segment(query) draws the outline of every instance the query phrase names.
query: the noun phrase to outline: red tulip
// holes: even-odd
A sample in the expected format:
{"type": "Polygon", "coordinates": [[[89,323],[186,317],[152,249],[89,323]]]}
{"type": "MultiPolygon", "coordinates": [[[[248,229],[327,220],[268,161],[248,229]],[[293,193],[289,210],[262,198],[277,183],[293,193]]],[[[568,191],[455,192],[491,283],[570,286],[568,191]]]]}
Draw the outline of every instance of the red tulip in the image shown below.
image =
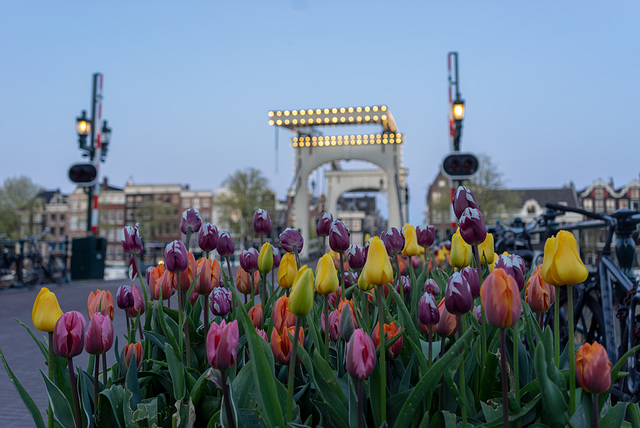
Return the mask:
{"type": "Polygon", "coordinates": [[[210,327],[208,334],[207,333],[206,350],[207,358],[211,366],[221,371],[225,370],[235,365],[239,341],[239,333],[237,320],[227,324],[223,319],[220,324],[214,323],[210,327]]]}
{"type": "Polygon", "coordinates": [[[498,328],[510,328],[517,322],[522,312],[522,303],[515,279],[507,273],[504,269],[494,269],[485,280],[480,290],[481,301],[484,308],[487,322],[498,328]]]}
{"type": "MultiPolygon", "coordinates": [[[[276,360],[281,364],[288,364],[290,360],[292,348],[292,343],[288,335],[294,336],[295,332],[295,327],[289,327],[284,329],[281,334],[273,327],[271,335],[271,346],[276,360]]],[[[304,333],[302,328],[299,329],[298,342],[302,347],[304,343],[304,333]]],[[[302,360],[298,359],[298,364],[300,364],[302,360]]]]}
{"type": "Polygon", "coordinates": [[[592,345],[585,343],[577,352],[575,357],[576,373],[578,382],[583,389],[588,392],[598,394],[606,393],[611,388],[611,365],[605,348],[595,341],[592,345]]]}
{"type": "Polygon", "coordinates": [[[126,374],[132,358],[134,354],[136,357],[136,370],[139,371],[142,362],[143,356],[142,357],[143,352],[143,348],[141,343],[137,342],[132,344],[126,344],[124,351],[124,359],[120,358],[122,363],[124,360],[124,365],[123,369],[126,374]]]}
{"type": "MultiPolygon", "coordinates": [[[[385,343],[387,343],[397,335],[402,334],[402,330],[397,325],[397,321],[392,322],[394,323],[388,324],[384,324],[385,343]]],[[[403,337],[401,337],[387,350],[387,354],[390,360],[396,358],[400,353],[402,349],[403,341],[403,337]]],[[[372,337],[373,342],[376,348],[378,348],[380,344],[379,327],[379,323],[377,323],[373,330],[372,337]]]]}

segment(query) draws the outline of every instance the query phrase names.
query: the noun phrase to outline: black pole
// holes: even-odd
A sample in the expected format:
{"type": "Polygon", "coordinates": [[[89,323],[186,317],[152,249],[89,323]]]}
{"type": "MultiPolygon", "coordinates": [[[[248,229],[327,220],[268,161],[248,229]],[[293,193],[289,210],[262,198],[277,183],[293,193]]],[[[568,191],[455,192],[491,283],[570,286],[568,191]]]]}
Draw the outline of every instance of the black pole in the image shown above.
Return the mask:
{"type": "MultiPolygon", "coordinates": [[[[95,151],[95,129],[96,101],[97,82],[99,73],[93,73],[92,90],[91,113],[90,142],[89,140],[88,151],[90,163],[94,161],[95,151]]],[[[89,186],[88,193],[87,222],[87,232],[91,232],[92,205],[94,186],[89,186]]]]}

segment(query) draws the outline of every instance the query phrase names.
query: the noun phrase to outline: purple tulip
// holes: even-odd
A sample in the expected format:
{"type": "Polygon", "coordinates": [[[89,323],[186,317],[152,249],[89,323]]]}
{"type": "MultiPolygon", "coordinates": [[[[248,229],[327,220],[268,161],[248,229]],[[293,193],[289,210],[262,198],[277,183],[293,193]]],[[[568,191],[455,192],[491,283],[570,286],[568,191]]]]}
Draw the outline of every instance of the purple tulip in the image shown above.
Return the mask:
{"type": "Polygon", "coordinates": [[[525,284],[524,277],[524,272],[521,266],[520,260],[524,261],[520,256],[514,255],[501,254],[497,256],[494,266],[494,269],[499,268],[504,269],[507,273],[515,279],[518,286],[519,291],[523,290],[525,284]]]}
{"type": "Polygon", "coordinates": [[[435,239],[435,226],[431,225],[427,225],[425,226],[420,226],[416,227],[417,241],[420,246],[424,247],[428,247],[432,245],[435,239]]]}
{"type": "Polygon", "coordinates": [[[141,254],[143,251],[143,246],[139,232],[139,225],[136,223],[135,227],[125,226],[121,231],[121,241],[125,253],[134,254],[141,254]]]}
{"type": "Polygon", "coordinates": [[[331,249],[337,253],[342,253],[349,248],[350,237],[350,233],[346,227],[342,222],[338,220],[334,220],[331,225],[329,235],[329,244],[331,249]]]}
{"type": "Polygon", "coordinates": [[[435,297],[440,295],[441,291],[439,286],[435,280],[431,278],[430,278],[425,281],[424,288],[424,292],[430,293],[431,294],[435,297]]]}
{"type": "Polygon", "coordinates": [[[82,352],[84,345],[84,332],[86,325],[85,317],[79,312],[75,311],[71,311],[65,313],[58,319],[54,328],[52,344],[54,352],[58,355],[65,358],[71,358],[78,355],[82,352]]]}
{"type": "Polygon", "coordinates": [[[254,248],[250,248],[242,251],[239,258],[241,267],[247,272],[253,274],[258,268],[258,259],[259,255],[258,251],[254,248]]]}
{"type": "Polygon", "coordinates": [[[183,212],[180,224],[180,229],[183,234],[187,235],[188,231],[194,233],[199,232],[202,224],[202,220],[198,209],[191,208],[183,212]]]}
{"type": "Polygon", "coordinates": [[[201,227],[198,234],[198,244],[201,249],[206,252],[213,251],[217,246],[218,239],[219,233],[218,228],[214,225],[210,223],[204,223],[201,227]]]}
{"type": "Polygon", "coordinates": [[[402,229],[398,229],[393,227],[387,231],[383,231],[380,236],[380,237],[384,244],[388,254],[391,256],[399,254],[403,250],[405,243],[405,238],[402,229]]]}
{"type": "Polygon", "coordinates": [[[231,292],[221,287],[215,287],[212,292],[209,300],[210,308],[213,314],[217,316],[224,316],[231,312],[232,308],[232,299],[231,292]]]}
{"type": "Polygon", "coordinates": [[[269,214],[267,210],[262,209],[258,209],[254,214],[253,221],[253,225],[255,232],[259,235],[268,235],[271,230],[271,219],[269,214]]]}
{"type": "Polygon", "coordinates": [[[460,272],[464,277],[467,281],[471,290],[472,297],[474,299],[480,295],[480,282],[478,273],[477,268],[467,267],[460,270],[460,272]]]}
{"type": "Polygon", "coordinates": [[[218,240],[216,248],[221,257],[225,258],[229,257],[234,254],[235,248],[229,231],[223,230],[219,232],[218,240]]]}
{"type": "Polygon", "coordinates": [[[438,307],[435,298],[431,293],[425,292],[421,297],[418,304],[418,314],[419,320],[422,324],[427,325],[434,325],[438,323],[440,319],[440,315],[438,307]]]}
{"type": "Polygon", "coordinates": [[[84,346],[87,353],[94,355],[102,354],[108,351],[112,347],[114,336],[113,326],[110,317],[102,315],[100,312],[96,312],[91,318],[86,334],[84,346]]]}
{"type": "Polygon", "coordinates": [[[447,288],[445,292],[445,308],[451,313],[457,315],[461,315],[470,311],[473,306],[473,301],[470,287],[467,281],[460,272],[455,272],[448,280],[447,288]]]}
{"type": "Polygon", "coordinates": [[[324,211],[321,215],[316,227],[316,232],[318,236],[328,236],[330,232],[331,225],[334,220],[332,214],[324,211]]]}
{"type": "Polygon", "coordinates": [[[411,284],[410,280],[408,276],[400,276],[400,281],[396,288],[397,292],[401,294],[400,288],[402,285],[402,291],[406,297],[408,295],[411,293],[411,284]]]}
{"type": "Polygon", "coordinates": [[[365,257],[364,248],[355,244],[349,246],[347,253],[347,261],[351,269],[356,271],[360,271],[364,266],[366,260],[365,257]]]}
{"type": "Polygon", "coordinates": [[[473,208],[478,209],[479,207],[475,198],[471,190],[463,186],[459,186],[454,195],[453,202],[452,202],[456,218],[460,219],[465,209],[469,207],[473,208]]]}
{"type": "Polygon", "coordinates": [[[280,252],[278,248],[273,247],[273,268],[278,268],[280,264],[281,260],[281,257],[280,252]]]}
{"type": "Polygon", "coordinates": [[[473,308],[473,314],[476,318],[479,324],[483,323],[482,322],[482,314],[481,305],[478,305],[473,308]]]}
{"type": "Polygon", "coordinates": [[[348,288],[352,286],[353,285],[357,284],[358,280],[358,274],[354,272],[344,272],[344,277],[345,287],[348,288]]]}
{"type": "MultiPolygon", "coordinates": [[[[134,304],[134,297],[130,286],[124,285],[118,288],[116,295],[116,302],[119,308],[125,310],[132,308],[134,304]]],[[[147,271],[147,282],[148,284],[149,274],[147,271]]]]}
{"type": "MultiPolygon", "coordinates": [[[[140,291],[137,286],[133,285],[131,287],[131,291],[133,295],[134,299],[134,303],[132,307],[127,310],[127,315],[132,318],[134,318],[144,313],[145,306],[145,302],[143,297],[140,291]]],[[[176,291],[171,287],[172,293],[176,291]]]]}
{"type": "Polygon", "coordinates": [[[184,271],[188,268],[189,259],[187,250],[185,244],[179,240],[175,240],[167,245],[164,252],[165,266],[166,269],[173,273],[178,273],[184,271]]]}
{"type": "Polygon", "coordinates": [[[479,210],[474,208],[466,208],[459,219],[459,227],[461,236],[466,243],[470,245],[479,245],[486,239],[487,233],[486,225],[485,225],[483,217],[479,210]]]}
{"type": "Polygon", "coordinates": [[[287,252],[294,252],[294,246],[297,247],[297,251],[299,254],[302,250],[304,242],[301,234],[298,230],[291,228],[286,228],[279,236],[281,247],[287,252]]]}
{"type": "Polygon", "coordinates": [[[363,250],[365,263],[368,255],[369,245],[369,241],[366,241],[363,246],[363,250]]]}

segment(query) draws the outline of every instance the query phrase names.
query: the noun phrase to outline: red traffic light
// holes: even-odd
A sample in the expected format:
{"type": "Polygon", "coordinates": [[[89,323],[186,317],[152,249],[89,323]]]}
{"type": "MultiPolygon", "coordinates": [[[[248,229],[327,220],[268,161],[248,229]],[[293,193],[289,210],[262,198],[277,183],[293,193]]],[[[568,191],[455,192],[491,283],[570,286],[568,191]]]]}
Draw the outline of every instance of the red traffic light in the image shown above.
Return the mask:
{"type": "Polygon", "coordinates": [[[69,170],[68,175],[71,181],[81,186],[91,186],[96,183],[97,177],[97,169],[95,165],[91,163],[80,163],[72,165],[69,170]]]}
{"type": "Polygon", "coordinates": [[[479,165],[478,159],[473,154],[467,153],[455,153],[449,155],[443,160],[442,169],[445,174],[451,178],[458,179],[466,179],[472,177],[477,172],[479,165]]]}

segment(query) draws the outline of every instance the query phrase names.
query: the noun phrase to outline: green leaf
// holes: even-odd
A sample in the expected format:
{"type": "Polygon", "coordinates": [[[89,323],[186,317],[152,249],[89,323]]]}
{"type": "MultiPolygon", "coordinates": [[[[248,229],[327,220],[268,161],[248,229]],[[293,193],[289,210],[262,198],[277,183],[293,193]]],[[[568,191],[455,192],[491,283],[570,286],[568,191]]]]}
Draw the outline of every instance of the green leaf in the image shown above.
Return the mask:
{"type": "Polygon", "coordinates": [[[613,366],[611,371],[612,379],[616,379],[618,373],[622,368],[626,362],[629,357],[630,357],[639,350],[640,350],[640,345],[634,347],[628,351],[621,357],[618,360],[614,366],[613,366]]]}
{"type": "Polygon", "coordinates": [[[565,426],[566,420],[566,414],[568,406],[566,395],[562,393],[556,385],[550,378],[548,374],[547,361],[545,357],[545,345],[541,342],[536,349],[534,361],[537,378],[540,388],[544,411],[542,415],[544,421],[553,427],[561,427],[565,426]]]}
{"type": "Polygon", "coordinates": [[[193,388],[191,389],[190,394],[191,400],[195,406],[197,406],[203,393],[206,391],[207,385],[207,377],[212,369],[211,368],[204,370],[196,382],[193,388]]]}
{"type": "MultiPolygon", "coordinates": [[[[402,319],[401,325],[405,328],[408,336],[413,343],[416,344],[420,343],[420,333],[411,315],[407,309],[401,297],[395,289],[394,287],[389,287],[390,294],[392,294],[394,299],[398,304],[398,308],[402,319]]],[[[427,365],[427,361],[423,354],[419,353],[416,353],[418,357],[420,366],[423,367],[427,365]]]]}
{"type": "Polygon", "coordinates": [[[45,359],[45,362],[48,358],[48,350],[41,340],[38,339],[33,332],[30,327],[29,327],[21,321],[15,318],[14,318],[20,325],[24,327],[31,336],[41,351],[45,359]]]}
{"type": "Polygon", "coordinates": [[[174,350],[170,344],[166,344],[165,349],[165,354],[166,356],[173,387],[173,394],[176,401],[182,399],[185,395],[184,367],[181,361],[179,361],[175,354],[174,350]]]}
{"type": "Polygon", "coordinates": [[[88,373],[78,368],[77,372],[78,385],[79,401],[81,406],[82,426],[94,426],[92,404],[91,406],[92,398],[90,398],[89,391],[93,392],[93,379],[91,379],[88,373]]]}
{"type": "Polygon", "coordinates": [[[74,411],[64,395],[56,385],[55,385],[41,372],[42,377],[43,377],[48,394],[50,403],[56,420],[65,428],[71,428],[75,427],[74,411]]]}
{"type": "Polygon", "coordinates": [[[618,402],[616,405],[609,409],[605,415],[600,420],[600,426],[605,427],[620,427],[625,416],[628,403],[624,402],[618,402]]]}
{"type": "Polygon", "coordinates": [[[45,426],[41,413],[34,401],[9,366],[1,349],[0,350],[0,358],[1,358],[5,369],[11,382],[15,387],[27,409],[31,415],[37,428],[44,428],[45,426]]]}
{"type": "Polygon", "coordinates": [[[481,402],[485,402],[494,396],[494,391],[496,391],[499,379],[497,375],[499,359],[497,354],[488,351],[485,359],[485,363],[481,373],[480,390],[479,398],[481,402]]]}
{"type": "Polygon", "coordinates": [[[138,380],[136,356],[135,353],[132,353],[132,357],[126,374],[125,384],[127,389],[132,393],[132,397],[129,404],[131,409],[134,410],[136,409],[141,400],[140,391],[139,381],[138,380]]]}
{"type": "Polygon", "coordinates": [[[139,426],[143,424],[150,427],[157,426],[159,425],[158,420],[158,396],[153,398],[144,400],[138,404],[137,408],[132,417],[132,421],[137,423],[139,426]]]}
{"type": "Polygon", "coordinates": [[[638,405],[638,403],[629,403],[628,409],[627,412],[628,413],[630,422],[633,427],[640,427],[640,409],[638,405]]]}
{"type": "Polygon", "coordinates": [[[99,394],[106,397],[111,405],[112,411],[114,415],[119,428],[126,428],[123,410],[123,403],[125,399],[125,389],[120,385],[115,385],[110,388],[104,390],[99,394]]]}
{"type": "MultiPolygon", "coordinates": [[[[317,327],[316,320],[320,320],[320,314],[315,318],[312,310],[305,318],[308,326],[308,330],[310,333],[311,339],[316,349],[324,349],[324,341],[322,337],[321,339],[321,334],[317,327]]],[[[321,308],[322,308],[322,305],[317,305],[321,308]]],[[[326,322],[328,323],[328,319],[326,322]]]]}

